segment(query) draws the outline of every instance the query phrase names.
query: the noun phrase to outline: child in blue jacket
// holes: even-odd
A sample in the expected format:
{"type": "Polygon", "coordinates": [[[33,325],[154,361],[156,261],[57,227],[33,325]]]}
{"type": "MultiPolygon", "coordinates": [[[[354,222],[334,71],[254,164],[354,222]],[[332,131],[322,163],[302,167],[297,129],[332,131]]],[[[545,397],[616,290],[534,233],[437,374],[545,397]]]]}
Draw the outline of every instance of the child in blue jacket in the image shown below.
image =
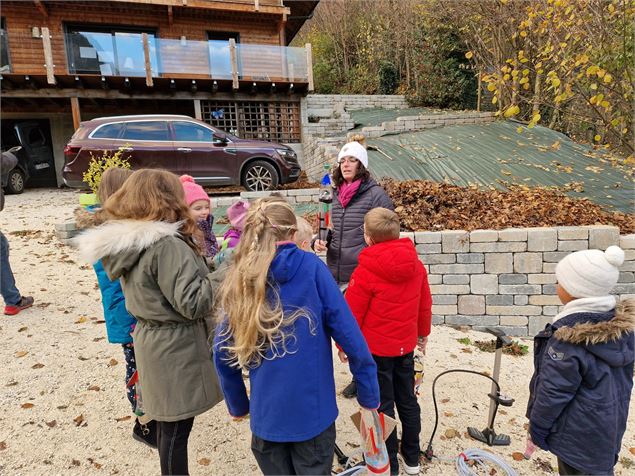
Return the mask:
{"type": "MultiPolygon", "coordinates": [[[[143,416],[143,411],[138,407],[136,397],[136,386],[130,382],[136,370],[136,363],[132,334],[137,320],[126,310],[125,299],[119,280],[111,281],[104,269],[101,261],[97,261],[93,266],[96,274],[101,295],[108,340],[112,344],[121,344],[126,362],[126,394],[134,413],[138,416],[143,416]]],[[[103,173],[97,193],[100,203],[105,203],[106,199],[120,188],[128,177],[132,174],[131,170],[119,168],[109,168],[103,173]]],[[[133,438],[156,449],[156,423],[152,420],[142,423],[136,418],[133,430],[133,438]]],[[[103,212],[99,209],[93,213],[82,211],[76,214],[80,227],[96,226],[104,222],[103,212]]]]}
{"type": "Polygon", "coordinates": [[[626,427],[632,388],[635,356],[635,301],[629,299],[618,304],[610,292],[618,281],[619,267],[624,262],[624,253],[618,246],[611,246],[604,252],[597,250],[578,251],[565,257],[556,267],[557,293],[565,307],[544,330],[536,335],[534,357],[535,371],[530,383],[530,395],[527,413],[530,423],[530,442],[557,455],[560,475],[585,474],[602,475],[613,474],[613,468],[618,459],[621,443],[626,427]]]}
{"type": "Polygon", "coordinates": [[[375,364],[359,328],[330,272],[316,255],[298,249],[292,240],[297,229],[297,221],[291,206],[277,199],[260,199],[249,208],[243,234],[233,257],[234,261],[220,290],[219,303],[222,319],[217,328],[214,340],[214,360],[230,414],[237,419],[251,414],[252,451],[263,474],[331,474],[335,441],[335,420],[338,414],[334,381],[331,336],[342,347],[348,356],[352,372],[358,384],[358,401],[362,407],[376,409],[379,405],[379,392],[375,364]],[[249,369],[250,393],[249,398],[242,377],[242,369],[249,369]]]}

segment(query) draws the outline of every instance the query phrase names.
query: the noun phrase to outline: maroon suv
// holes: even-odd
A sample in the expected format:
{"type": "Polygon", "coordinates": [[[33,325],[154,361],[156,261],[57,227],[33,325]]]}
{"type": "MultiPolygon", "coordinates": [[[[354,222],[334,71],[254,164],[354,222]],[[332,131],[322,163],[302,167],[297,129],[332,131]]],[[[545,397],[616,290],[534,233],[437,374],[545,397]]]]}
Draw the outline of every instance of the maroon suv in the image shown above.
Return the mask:
{"type": "Polygon", "coordinates": [[[65,148],[64,182],[71,187],[85,187],[82,176],[87,169],[92,156],[100,157],[104,150],[112,154],[122,147],[133,168],[164,168],[179,175],[186,174],[193,176],[198,184],[210,186],[243,185],[247,190],[257,191],[274,189],[277,185],[297,181],[301,170],[295,152],[288,146],[271,142],[241,139],[188,116],[172,115],[138,115],[98,118],[82,123],[65,148]]]}

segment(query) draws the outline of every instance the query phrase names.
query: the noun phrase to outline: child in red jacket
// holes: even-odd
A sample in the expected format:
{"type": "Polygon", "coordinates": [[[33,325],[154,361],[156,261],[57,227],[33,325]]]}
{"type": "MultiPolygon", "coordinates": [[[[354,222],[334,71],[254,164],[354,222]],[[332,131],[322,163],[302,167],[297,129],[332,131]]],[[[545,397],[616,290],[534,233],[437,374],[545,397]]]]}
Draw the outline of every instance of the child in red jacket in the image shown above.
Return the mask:
{"type": "MultiPolygon", "coordinates": [[[[346,294],[346,299],[360,327],[377,365],[381,404],[379,411],[394,418],[394,405],[396,404],[402,427],[401,449],[405,473],[414,475],[419,473],[419,457],[420,409],[414,390],[414,350],[417,346],[423,354],[431,328],[431,297],[426,270],[419,259],[412,241],[407,238],[399,239],[400,226],[398,216],[386,208],[375,208],[364,216],[364,237],[369,246],[360,253],[358,266],[352,274],[346,294]]],[[[386,441],[391,467],[391,474],[399,474],[397,434],[395,430],[386,441]]],[[[340,351],[340,359],[345,363],[346,355],[340,351]]]]}

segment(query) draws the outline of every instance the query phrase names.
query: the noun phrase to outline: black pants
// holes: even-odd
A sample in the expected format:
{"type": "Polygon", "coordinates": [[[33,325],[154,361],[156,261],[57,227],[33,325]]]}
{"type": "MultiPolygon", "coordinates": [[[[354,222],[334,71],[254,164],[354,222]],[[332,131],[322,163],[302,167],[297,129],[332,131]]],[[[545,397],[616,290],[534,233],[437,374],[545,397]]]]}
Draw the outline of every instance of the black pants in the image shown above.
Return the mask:
{"type": "MultiPolygon", "coordinates": [[[[589,473],[577,469],[571,466],[565,462],[559,457],[557,457],[558,467],[558,471],[560,475],[584,475],[589,473]]],[[[613,471],[612,471],[607,475],[614,475],[613,471]]]]}
{"type": "Polygon", "coordinates": [[[335,422],[330,427],[312,439],[300,442],[283,443],[266,441],[252,434],[252,451],[261,470],[265,476],[282,475],[330,475],[333,463],[336,433],[335,422]]]}
{"type": "Polygon", "coordinates": [[[188,465],[188,453],[187,451],[188,439],[193,425],[194,417],[174,422],[169,422],[157,421],[157,441],[161,470],[161,475],[185,475],[189,474],[188,465]]]}
{"type": "MultiPolygon", "coordinates": [[[[405,462],[408,466],[418,466],[420,449],[419,442],[419,435],[421,430],[420,409],[414,390],[414,367],[413,352],[405,355],[397,357],[381,357],[373,355],[377,368],[381,402],[379,411],[391,417],[395,417],[395,404],[397,409],[402,428],[401,452],[405,462]]],[[[386,441],[387,448],[391,466],[391,473],[396,474],[399,468],[397,459],[398,445],[397,431],[395,429],[386,441]]]]}

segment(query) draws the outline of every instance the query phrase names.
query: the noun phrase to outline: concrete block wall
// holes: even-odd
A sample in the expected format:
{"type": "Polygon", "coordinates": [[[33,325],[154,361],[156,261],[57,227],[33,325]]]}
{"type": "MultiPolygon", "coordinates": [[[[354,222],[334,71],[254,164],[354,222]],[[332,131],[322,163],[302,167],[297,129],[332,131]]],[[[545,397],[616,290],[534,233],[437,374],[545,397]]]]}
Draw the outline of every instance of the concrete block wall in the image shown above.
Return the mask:
{"type": "Polygon", "coordinates": [[[433,324],[464,325],[475,327],[499,327],[512,336],[533,336],[560,311],[560,302],[556,294],[556,282],[555,269],[557,262],[572,251],[595,248],[604,250],[611,245],[620,245],[625,251],[625,262],[621,268],[619,282],[614,291],[621,298],[635,297],[635,234],[620,236],[617,226],[585,226],[581,227],[556,227],[492,230],[424,232],[401,233],[403,237],[409,237],[414,242],[420,258],[428,271],[433,300],[433,324]]]}

